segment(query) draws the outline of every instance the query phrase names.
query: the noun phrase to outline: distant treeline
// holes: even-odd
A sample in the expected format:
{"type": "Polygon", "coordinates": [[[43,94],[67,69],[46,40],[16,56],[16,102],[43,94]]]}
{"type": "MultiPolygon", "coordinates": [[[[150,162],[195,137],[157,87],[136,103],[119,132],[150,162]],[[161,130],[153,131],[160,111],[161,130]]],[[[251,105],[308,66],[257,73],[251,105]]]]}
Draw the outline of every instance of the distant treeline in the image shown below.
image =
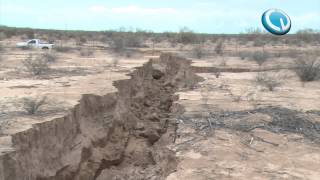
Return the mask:
{"type": "Polygon", "coordinates": [[[171,32],[155,33],[155,32],[138,29],[133,31],[124,29],[103,31],[91,31],[69,30],[55,30],[43,29],[21,28],[2,26],[0,26],[0,39],[10,38],[14,36],[19,36],[26,39],[39,38],[49,41],[62,40],[75,40],[80,43],[85,43],[88,41],[99,41],[103,43],[113,42],[119,39],[129,47],[139,47],[143,41],[149,40],[155,43],[166,41],[175,44],[181,43],[182,44],[200,44],[208,41],[215,42],[219,41],[235,40],[241,44],[245,44],[249,41],[251,41],[258,46],[268,44],[275,44],[279,43],[284,44],[296,44],[307,43],[320,44],[320,35],[319,31],[308,29],[298,31],[296,34],[291,34],[284,36],[275,36],[258,29],[249,29],[240,34],[211,34],[197,33],[186,27],[181,28],[179,32],[171,32]]]}

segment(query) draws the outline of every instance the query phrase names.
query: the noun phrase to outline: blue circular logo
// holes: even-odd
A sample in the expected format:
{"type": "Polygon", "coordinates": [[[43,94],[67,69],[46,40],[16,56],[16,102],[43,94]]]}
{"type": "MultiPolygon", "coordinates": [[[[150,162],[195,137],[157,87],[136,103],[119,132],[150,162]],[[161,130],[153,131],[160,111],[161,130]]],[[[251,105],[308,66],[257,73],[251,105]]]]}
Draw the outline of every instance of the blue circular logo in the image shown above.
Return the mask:
{"type": "Polygon", "coordinates": [[[286,34],[290,31],[291,27],[291,21],[289,17],[286,13],[281,10],[277,9],[268,9],[262,16],[262,23],[265,28],[266,29],[271,33],[277,35],[282,35],[286,34]]]}

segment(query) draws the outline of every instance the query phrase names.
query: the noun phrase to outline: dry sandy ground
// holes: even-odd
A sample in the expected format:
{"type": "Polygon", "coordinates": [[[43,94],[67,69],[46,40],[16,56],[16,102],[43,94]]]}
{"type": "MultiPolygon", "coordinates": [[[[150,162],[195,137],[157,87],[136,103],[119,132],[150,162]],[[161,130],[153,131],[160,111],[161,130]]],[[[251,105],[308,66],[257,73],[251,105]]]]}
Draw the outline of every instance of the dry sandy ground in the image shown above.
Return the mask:
{"type": "MultiPolygon", "coordinates": [[[[248,132],[237,131],[224,128],[218,128],[206,135],[196,130],[182,119],[179,125],[177,143],[170,147],[176,151],[180,161],[176,172],[170,175],[166,180],[176,180],[180,179],[191,180],[228,179],[309,179],[316,180],[320,178],[320,148],[319,144],[309,140],[300,134],[285,132],[272,132],[258,127],[248,132]]],[[[226,111],[249,111],[255,108],[261,108],[269,106],[276,106],[304,112],[312,110],[320,110],[320,82],[314,82],[301,84],[295,74],[288,70],[281,70],[276,72],[283,81],[282,85],[271,92],[262,87],[255,85],[255,81],[256,72],[246,72],[240,73],[226,72],[221,74],[220,78],[216,78],[215,75],[208,73],[198,74],[205,79],[197,89],[191,91],[179,93],[180,97],[179,104],[185,106],[186,111],[184,115],[186,119],[201,116],[207,116],[208,111],[220,113],[226,111]],[[201,106],[207,102],[208,106],[201,106]],[[206,102],[203,98],[207,98],[206,102]]],[[[228,123],[251,122],[256,122],[264,124],[271,121],[271,117],[264,114],[249,114],[245,118],[231,119],[228,123]]],[[[240,60],[237,58],[229,58],[226,66],[239,68],[243,67],[256,68],[256,66],[253,62],[240,60]]],[[[194,66],[207,66],[211,64],[213,60],[201,61],[194,61],[194,66]]],[[[278,59],[268,64],[276,65],[289,61],[285,59],[278,59]]],[[[313,116],[311,119],[320,123],[320,116],[313,116]]]]}
{"type": "Polygon", "coordinates": [[[93,56],[89,57],[84,57],[79,55],[79,51],[75,50],[71,52],[61,53],[49,52],[54,53],[58,56],[56,61],[50,65],[53,72],[49,72],[48,75],[37,77],[32,76],[24,72],[22,64],[22,60],[26,58],[31,54],[36,55],[44,52],[41,50],[21,50],[13,48],[2,53],[2,59],[0,67],[0,111],[1,135],[0,140],[6,145],[0,146],[0,152],[8,150],[10,145],[10,134],[16,133],[32,127],[33,124],[53,119],[64,115],[71,108],[76,104],[83,94],[91,94],[104,95],[117,90],[112,84],[114,81],[129,78],[126,74],[132,71],[137,67],[148,61],[149,57],[138,56],[130,58],[120,57],[115,56],[103,50],[95,50],[93,56]],[[28,97],[39,98],[46,96],[48,104],[43,107],[37,115],[27,115],[22,106],[22,98],[28,97]],[[114,59],[118,59],[118,64],[114,66],[114,59]]]}
{"type": "MultiPolygon", "coordinates": [[[[287,132],[276,133],[260,128],[256,128],[249,132],[244,132],[223,128],[219,128],[204,135],[200,133],[188,124],[180,123],[178,130],[179,136],[174,144],[170,145],[171,149],[175,151],[179,161],[177,171],[169,176],[167,180],[247,179],[312,179],[316,180],[320,178],[320,146],[299,134],[287,132]]],[[[25,74],[21,70],[21,61],[31,52],[13,49],[2,54],[4,61],[0,62],[0,121],[4,122],[0,139],[0,153],[10,150],[10,134],[30,128],[32,124],[42,122],[63,114],[77,103],[82,94],[94,94],[103,95],[115,91],[112,83],[116,80],[128,78],[126,74],[147,61],[149,57],[142,56],[130,58],[120,58],[119,63],[116,67],[112,67],[112,62],[115,57],[104,51],[97,50],[93,57],[81,57],[77,51],[70,53],[57,53],[59,59],[51,65],[56,72],[43,78],[34,78],[25,74]],[[20,102],[21,98],[30,97],[47,96],[50,102],[38,116],[30,116],[23,112],[20,102]]],[[[280,70],[272,73],[283,79],[282,85],[271,92],[262,87],[255,85],[254,80],[257,74],[256,72],[244,72],[240,73],[228,72],[223,72],[219,79],[212,73],[204,73],[198,74],[205,79],[193,90],[178,93],[181,99],[176,103],[182,104],[185,108],[184,116],[192,118],[207,115],[208,111],[216,112],[227,111],[249,111],[255,108],[270,106],[278,106],[305,112],[311,110],[320,110],[320,82],[301,84],[293,72],[286,70],[280,70]],[[204,106],[204,96],[207,97],[208,110],[204,106]]],[[[209,67],[213,66],[223,67],[260,69],[254,62],[234,57],[213,57],[202,60],[194,60],[193,66],[202,67],[209,67]]],[[[268,61],[263,67],[273,67],[292,64],[292,59],[280,58],[268,61]]],[[[271,117],[262,114],[250,114],[243,119],[238,120],[269,122],[271,117]]],[[[170,47],[164,46],[162,50],[170,51],[170,47]]],[[[314,116],[314,121],[320,121],[319,116],[314,116]]],[[[31,51],[36,54],[42,51],[31,51]]]]}

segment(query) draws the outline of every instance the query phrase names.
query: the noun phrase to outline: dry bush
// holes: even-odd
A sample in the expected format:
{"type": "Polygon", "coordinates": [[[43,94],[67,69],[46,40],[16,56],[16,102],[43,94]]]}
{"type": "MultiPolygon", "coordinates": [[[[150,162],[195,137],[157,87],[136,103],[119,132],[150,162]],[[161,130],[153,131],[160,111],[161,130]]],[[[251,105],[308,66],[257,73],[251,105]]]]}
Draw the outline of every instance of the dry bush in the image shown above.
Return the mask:
{"type": "Polygon", "coordinates": [[[210,87],[208,85],[204,85],[201,89],[200,92],[202,103],[203,109],[203,113],[202,118],[207,120],[208,126],[209,126],[211,131],[213,130],[213,124],[210,118],[206,117],[210,114],[210,110],[208,102],[209,101],[210,91],[210,87]]]}
{"type": "Polygon", "coordinates": [[[195,45],[197,46],[193,47],[192,52],[193,57],[200,59],[204,57],[205,55],[206,54],[204,49],[203,46],[199,45],[195,45]]]}
{"type": "Polygon", "coordinates": [[[256,39],[253,41],[253,46],[256,47],[261,47],[266,45],[266,41],[260,38],[256,39]]]}
{"type": "Polygon", "coordinates": [[[38,98],[30,98],[32,97],[23,98],[22,102],[22,106],[25,111],[30,115],[33,115],[37,113],[41,108],[42,107],[48,103],[47,98],[45,95],[44,97],[38,98]]]}
{"type": "Polygon", "coordinates": [[[126,49],[126,45],[125,40],[123,37],[117,36],[113,38],[112,41],[112,45],[111,45],[115,52],[122,52],[126,49]]]}
{"type": "Polygon", "coordinates": [[[221,75],[222,74],[220,70],[217,69],[215,72],[212,73],[214,74],[216,78],[219,78],[221,75]]]}
{"type": "Polygon", "coordinates": [[[240,53],[239,51],[239,55],[241,59],[242,60],[246,60],[244,59],[251,58],[252,57],[252,53],[245,51],[241,51],[240,53]]]}
{"type": "Polygon", "coordinates": [[[140,36],[136,34],[138,33],[127,33],[127,35],[126,33],[124,37],[125,39],[125,43],[126,47],[142,47],[143,42],[143,38],[140,36]]]}
{"type": "Polygon", "coordinates": [[[177,41],[178,43],[187,44],[193,44],[198,42],[199,40],[197,34],[196,35],[193,31],[186,27],[184,27],[180,29],[180,31],[177,36],[177,41]]]}
{"type": "Polygon", "coordinates": [[[319,33],[316,31],[312,29],[305,29],[303,30],[299,30],[296,34],[298,40],[300,40],[296,42],[301,42],[301,41],[306,43],[310,43],[317,40],[317,36],[319,36],[319,33]]]}
{"type": "Polygon", "coordinates": [[[83,36],[76,38],[76,45],[80,45],[78,46],[82,45],[87,42],[87,37],[83,36]]]}
{"type": "Polygon", "coordinates": [[[80,56],[87,57],[89,57],[94,55],[94,51],[91,49],[81,49],[80,52],[80,56]]]}
{"type": "Polygon", "coordinates": [[[282,85],[281,78],[278,76],[269,74],[264,72],[259,72],[261,73],[258,73],[255,80],[257,84],[267,88],[270,91],[274,91],[276,87],[278,87],[282,85]]]}
{"type": "Polygon", "coordinates": [[[57,58],[57,55],[53,53],[46,53],[42,54],[42,56],[43,60],[48,62],[51,63],[56,62],[57,58]]]}
{"type": "Polygon", "coordinates": [[[27,72],[29,72],[31,74],[36,76],[45,74],[50,68],[49,69],[49,64],[47,60],[48,59],[43,58],[42,56],[38,56],[34,58],[33,57],[32,55],[29,55],[26,59],[22,61],[22,63],[27,72]]]}
{"type": "Polygon", "coordinates": [[[7,39],[7,35],[3,32],[0,32],[0,41],[7,39]]]}
{"type": "Polygon", "coordinates": [[[320,78],[320,63],[314,55],[306,55],[296,60],[296,66],[294,69],[295,72],[298,76],[302,82],[307,82],[316,80],[320,78]]]}
{"type": "Polygon", "coordinates": [[[215,50],[214,48],[215,53],[219,55],[223,55],[224,51],[224,42],[221,40],[220,40],[215,47],[215,50]]]}
{"type": "Polygon", "coordinates": [[[253,60],[260,66],[268,60],[269,56],[269,54],[264,51],[257,51],[253,53],[252,56],[252,60],[253,60]]]}
{"type": "Polygon", "coordinates": [[[53,49],[55,49],[55,51],[59,52],[64,53],[68,52],[72,50],[72,48],[67,46],[57,46],[53,49]]]}
{"type": "Polygon", "coordinates": [[[112,44],[111,45],[113,49],[117,52],[121,52],[127,48],[130,47],[132,48],[137,47],[142,47],[143,39],[143,37],[142,37],[136,33],[130,32],[119,32],[111,37],[112,44]]]}

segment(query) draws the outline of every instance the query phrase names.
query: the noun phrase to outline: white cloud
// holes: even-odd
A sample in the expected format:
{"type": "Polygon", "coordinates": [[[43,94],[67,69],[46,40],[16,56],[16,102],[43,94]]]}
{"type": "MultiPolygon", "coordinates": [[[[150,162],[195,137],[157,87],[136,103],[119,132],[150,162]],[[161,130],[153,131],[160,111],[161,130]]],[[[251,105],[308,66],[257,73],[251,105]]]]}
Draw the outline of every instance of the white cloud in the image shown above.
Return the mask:
{"type": "Polygon", "coordinates": [[[130,14],[134,14],[132,15],[139,14],[147,15],[150,14],[175,14],[179,13],[179,11],[173,8],[147,8],[136,6],[132,5],[134,6],[119,7],[111,8],[104,7],[106,6],[96,5],[98,6],[93,6],[89,7],[89,11],[91,12],[100,13],[111,13],[130,14]]]}
{"type": "Polygon", "coordinates": [[[104,6],[98,5],[95,6],[93,6],[89,7],[89,11],[98,13],[102,13],[107,11],[109,9],[104,6]]]}
{"type": "Polygon", "coordinates": [[[299,14],[301,15],[292,16],[292,19],[291,17],[294,26],[295,26],[297,30],[300,29],[306,28],[319,29],[320,27],[320,13],[318,12],[308,12],[310,13],[299,14]]]}

